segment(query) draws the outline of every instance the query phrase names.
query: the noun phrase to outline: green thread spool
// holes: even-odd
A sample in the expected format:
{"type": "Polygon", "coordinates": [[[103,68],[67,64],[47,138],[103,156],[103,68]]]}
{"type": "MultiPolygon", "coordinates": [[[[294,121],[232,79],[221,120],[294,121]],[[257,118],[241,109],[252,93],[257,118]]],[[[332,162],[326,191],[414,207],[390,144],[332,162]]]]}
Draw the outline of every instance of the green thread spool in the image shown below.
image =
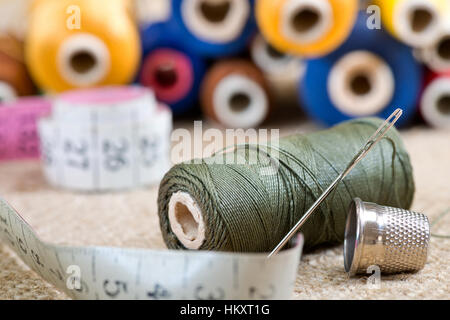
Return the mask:
{"type": "MultiPolygon", "coordinates": [[[[167,246],[172,249],[190,249],[247,252],[267,252],[272,250],[317,198],[345,167],[383,121],[375,118],[364,118],[347,122],[327,130],[306,135],[296,135],[280,139],[279,147],[279,170],[273,175],[261,175],[261,169],[267,167],[267,152],[273,151],[271,146],[256,148],[236,148],[230,155],[241,160],[258,159],[256,163],[246,164],[210,164],[222,157],[231,156],[227,153],[201,160],[199,164],[191,162],[176,165],[167,173],[160,185],[158,201],[161,230],[167,246]]],[[[305,248],[310,249],[323,244],[337,244],[343,242],[347,211],[352,199],[356,197],[383,205],[409,209],[414,195],[414,184],[410,160],[398,132],[393,128],[388,134],[355,168],[308,220],[301,230],[305,237],[305,248]]]]}

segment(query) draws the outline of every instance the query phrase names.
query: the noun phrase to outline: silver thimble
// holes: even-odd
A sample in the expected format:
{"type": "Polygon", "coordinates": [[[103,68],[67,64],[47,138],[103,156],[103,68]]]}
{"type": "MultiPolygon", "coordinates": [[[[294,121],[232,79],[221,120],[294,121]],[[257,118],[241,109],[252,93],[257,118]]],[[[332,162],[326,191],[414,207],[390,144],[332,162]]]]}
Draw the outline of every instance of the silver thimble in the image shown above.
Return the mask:
{"type": "Polygon", "coordinates": [[[413,272],[422,269],[426,263],[430,234],[430,228],[428,219],[425,215],[401,209],[384,206],[362,201],[355,197],[350,206],[346,224],[344,247],[344,264],[345,270],[351,276],[360,273],[367,273],[367,269],[372,266],[379,266],[381,273],[413,272]]]}

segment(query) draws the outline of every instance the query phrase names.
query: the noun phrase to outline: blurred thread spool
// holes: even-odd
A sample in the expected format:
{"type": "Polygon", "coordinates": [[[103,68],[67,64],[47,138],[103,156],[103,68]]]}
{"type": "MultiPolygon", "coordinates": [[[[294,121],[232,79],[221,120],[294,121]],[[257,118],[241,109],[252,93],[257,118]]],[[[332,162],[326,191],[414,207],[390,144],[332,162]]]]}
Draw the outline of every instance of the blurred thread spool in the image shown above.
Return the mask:
{"type": "Polygon", "coordinates": [[[262,71],[270,87],[275,100],[279,103],[282,103],[296,101],[296,94],[297,84],[303,76],[306,68],[306,64],[302,59],[281,52],[276,49],[267,42],[262,35],[258,34],[252,42],[250,49],[250,52],[253,63],[262,71]]]}
{"type": "Polygon", "coordinates": [[[354,30],[347,42],[336,51],[325,57],[309,61],[305,76],[299,85],[298,93],[303,106],[307,113],[315,119],[327,125],[332,125],[353,118],[363,116],[379,116],[386,119],[396,108],[400,107],[405,111],[399,122],[400,125],[406,123],[415,113],[418,94],[422,85],[422,68],[414,58],[411,49],[398,42],[381,30],[370,30],[365,27],[367,16],[361,12],[354,30]]]}
{"type": "Polygon", "coordinates": [[[256,5],[256,18],[260,28],[261,32],[270,43],[280,51],[307,57],[320,56],[327,54],[336,49],[339,45],[343,43],[350,33],[354,24],[359,6],[359,0],[257,0],[256,5]]]}
{"type": "Polygon", "coordinates": [[[192,108],[198,97],[201,82],[203,78],[206,68],[203,59],[183,48],[177,43],[176,38],[171,32],[170,26],[164,23],[158,23],[144,28],[141,33],[144,52],[144,61],[140,72],[139,81],[142,85],[153,89],[158,99],[171,107],[174,115],[179,115],[185,113],[192,108]]]}
{"type": "Polygon", "coordinates": [[[15,99],[19,96],[32,95],[34,92],[34,86],[30,78],[27,70],[24,64],[23,45],[19,40],[11,36],[0,36],[0,103],[5,102],[9,102],[15,99]]]}
{"type": "Polygon", "coordinates": [[[206,57],[219,57],[237,54],[245,50],[252,37],[256,31],[256,25],[253,13],[254,0],[172,0],[172,15],[168,22],[175,30],[178,42],[193,52],[206,57]]]}
{"type": "Polygon", "coordinates": [[[427,82],[420,102],[420,111],[423,118],[430,126],[441,128],[450,128],[450,72],[443,74],[430,73],[427,78],[427,82]]]}
{"type": "Polygon", "coordinates": [[[442,14],[448,6],[447,0],[374,0],[374,3],[380,7],[381,11],[383,24],[389,32],[402,41],[409,45],[416,47],[422,47],[432,45],[436,40],[439,35],[439,31],[443,17],[442,14]]]}
{"type": "Polygon", "coordinates": [[[46,99],[39,97],[25,97],[10,103],[6,103],[0,107],[0,161],[4,161],[28,159],[38,159],[40,155],[40,144],[37,131],[37,123],[40,118],[48,115],[51,111],[51,103],[46,99]]]}
{"type": "Polygon", "coordinates": [[[18,39],[23,40],[27,27],[28,15],[30,0],[0,0],[0,34],[7,34],[12,35],[18,39]]]}
{"type": "Polygon", "coordinates": [[[59,92],[74,88],[128,83],[132,80],[137,70],[140,58],[139,37],[135,24],[131,16],[131,7],[129,2],[125,0],[41,0],[35,2],[32,9],[29,29],[26,42],[26,62],[35,81],[44,91],[59,92]]]}
{"type": "Polygon", "coordinates": [[[204,113],[210,118],[228,128],[248,128],[257,127],[266,120],[270,111],[270,100],[269,88],[261,71],[251,63],[245,60],[239,60],[227,60],[219,62],[212,67],[207,74],[202,85],[201,94],[201,102],[204,113]]]}

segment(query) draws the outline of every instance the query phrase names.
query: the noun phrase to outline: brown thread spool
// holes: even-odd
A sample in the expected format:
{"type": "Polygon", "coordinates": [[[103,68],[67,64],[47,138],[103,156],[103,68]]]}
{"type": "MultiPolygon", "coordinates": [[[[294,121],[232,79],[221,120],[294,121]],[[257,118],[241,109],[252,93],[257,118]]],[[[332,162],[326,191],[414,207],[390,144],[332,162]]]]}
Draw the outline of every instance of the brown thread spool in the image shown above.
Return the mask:
{"type": "Polygon", "coordinates": [[[385,12],[385,23],[392,24],[392,28],[395,35],[401,40],[411,46],[416,47],[424,47],[432,45],[436,41],[439,34],[441,16],[446,7],[445,0],[416,0],[412,1],[388,1],[381,5],[383,11],[383,5],[391,6],[391,9],[385,12]]]}
{"type": "Polygon", "coordinates": [[[442,71],[450,71],[450,30],[440,38],[437,42],[434,48],[434,65],[435,65],[434,69],[442,71]]]}
{"type": "Polygon", "coordinates": [[[207,74],[203,82],[200,96],[203,111],[208,117],[224,126],[234,128],[246,128],[257,127],[266,120],[270,112],[270,108],[271,100],[269,87],[262,72],[253,64],[249,61],[238,59],[222,61],[214,65],[207,74]]]}
{"type": "MultiPolygon", "coordinates": [[[[4,87],[10,87],[11,91],[14,95],[20,96],[31,95],[35,92],[34,87],[27,70],[23,62],[24,57],[23,54],[23,44],[15,38],[11,36],[2,36],[0,39],[0,83],[3,83],[4,87]]],[[[3,96],[2,92],[0,92],[0,101],[7,98],[3,96]]]]}
{"type": "MultiPolygon", "coordinates": [[[[444,23],[437,38],[432,45],[422,48],[420,54],[420,58],[432,71],[440,73],[441,72],[446,72],[450,71],[450,25],[444,23]]],[[[443,21],[448,21],[450,18],[450,7],[443,17],[443,21]]]]}

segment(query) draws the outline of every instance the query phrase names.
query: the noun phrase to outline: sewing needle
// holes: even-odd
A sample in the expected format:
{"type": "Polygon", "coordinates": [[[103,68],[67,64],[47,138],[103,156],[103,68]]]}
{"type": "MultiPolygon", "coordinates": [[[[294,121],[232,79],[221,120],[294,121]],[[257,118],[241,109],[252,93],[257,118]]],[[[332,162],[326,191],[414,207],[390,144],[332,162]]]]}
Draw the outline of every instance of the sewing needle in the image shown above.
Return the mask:
{"type": "Polygon", "coordinates": [[[368,140],[364,146],[355,156],[347,167],[322,194],[307,211],[303,216],[268,256],[269,258],[278,253],[314,212],[326,198],[351,171],[368,153],[386,134],[388,132],[401,116],[403,112],[402,109],[396,109],[377,130],[368,140]]]}

